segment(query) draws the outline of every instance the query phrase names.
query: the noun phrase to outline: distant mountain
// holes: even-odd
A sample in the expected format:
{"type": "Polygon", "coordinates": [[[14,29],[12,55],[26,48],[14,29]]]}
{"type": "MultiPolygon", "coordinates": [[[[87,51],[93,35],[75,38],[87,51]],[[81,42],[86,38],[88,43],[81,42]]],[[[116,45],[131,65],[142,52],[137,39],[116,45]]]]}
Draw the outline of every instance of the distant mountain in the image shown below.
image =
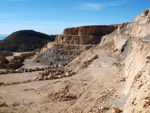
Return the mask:
{"type": "Polygon", "coordinates": [[[4,39],[5,40],[0,41],[0,51],[7,51],[20,52],[31,51],[33,50],[42,48],[43,46],[49,42],[54,41],[55,39],[55,35],[47,35],[43,33],[38,32],[31,30],[20,30],[22,31],[18,31],[13,33],[4,39]]]}
{"type": "Polygon", "coordinates": [[[5,37],[0,36],[0,40],[3,40],[5,37]]]}
{"type": "Polygon", "coordinates": [[[9,35],[5,34],[0,34],[0,40],[6,39],[5,38],[9,35]]]}

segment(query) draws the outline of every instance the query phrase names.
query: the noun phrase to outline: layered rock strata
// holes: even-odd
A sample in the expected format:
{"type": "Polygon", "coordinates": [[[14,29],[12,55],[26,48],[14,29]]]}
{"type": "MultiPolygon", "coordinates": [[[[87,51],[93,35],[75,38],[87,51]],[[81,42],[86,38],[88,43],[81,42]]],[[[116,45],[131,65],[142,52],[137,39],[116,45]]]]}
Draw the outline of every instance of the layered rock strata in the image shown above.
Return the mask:
{"type": "Polygon", "coordinates": [[[93,46],[100,43],[101,39],[101,37],[105,35],[113,32],[113,31],[117,29],[117,26],[113,25],[109,25],[111,26],[84,26],[73,28],[68,28],[63,31],[63,34],[56,36],[55,42],[52,44],[51,45],[53,46],[50,46],[50,42],[46,47],[45,46],[42,50],[36,57],[35,60],[36,62],[40,62],[44,64],[60,66],[64,66],[68,64],[70,62],[75,58],[80,55],[83,51],[87,50],[93,46]]]}

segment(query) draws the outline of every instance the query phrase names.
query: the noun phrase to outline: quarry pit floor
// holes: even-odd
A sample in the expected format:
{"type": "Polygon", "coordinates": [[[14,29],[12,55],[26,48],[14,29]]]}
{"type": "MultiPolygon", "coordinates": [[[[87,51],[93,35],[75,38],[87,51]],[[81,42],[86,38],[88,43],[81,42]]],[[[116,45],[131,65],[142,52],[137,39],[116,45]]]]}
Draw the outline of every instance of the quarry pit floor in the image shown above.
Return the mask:
{"type": "MultiPolygon", "coordinates": [[[[122,93],[124,82],[117,82],[120,76],[120,71],[116,64],[118,60],[114,57],[107,55],[104,50],[100,49],[96,49],[91,52],[98,55],[98,58],[93,61],[87,68],[81,70],[73,76],[54,80],[37,81],[33,82],[25,83],[14,85],[3,86],[2,84],[0,87],[0,113],[72,113],[100,113],[102,112],[107,113],[111,113],[111,107],[114,103],[117,104],[116,99],[123,97],[122,93]]],[[[38,72],[28,72],[24,73],[15,73],[0,75],[0,82],[19,82],[33,78],[39,76],[38,72]]],[[[40,67],[47,66],[37,63],[35,63],[30,59],[25,60],[23,68],[29,68],[40,67]]],[[[124,104],[124,100],[122,100],[120,104],[124,104]]]]}

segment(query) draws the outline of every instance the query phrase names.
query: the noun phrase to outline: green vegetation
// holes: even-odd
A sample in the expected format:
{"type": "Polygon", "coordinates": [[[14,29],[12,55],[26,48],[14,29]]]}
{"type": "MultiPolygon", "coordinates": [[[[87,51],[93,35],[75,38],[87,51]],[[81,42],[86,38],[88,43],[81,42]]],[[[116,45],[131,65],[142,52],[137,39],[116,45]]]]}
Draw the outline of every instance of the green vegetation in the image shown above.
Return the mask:
{"type": "Polygon", "coordinates": [[[54,41],[55,39],[55,35],[48,35],[38,32],[31,30],[21,30],[23,31],[18,31],[13,33],[6,38],[4,40],[0,41],[0,51],[7,51],[18,52],[33,51],[33,50],[42,48],[43,46],[49,42],[54,41]]]}

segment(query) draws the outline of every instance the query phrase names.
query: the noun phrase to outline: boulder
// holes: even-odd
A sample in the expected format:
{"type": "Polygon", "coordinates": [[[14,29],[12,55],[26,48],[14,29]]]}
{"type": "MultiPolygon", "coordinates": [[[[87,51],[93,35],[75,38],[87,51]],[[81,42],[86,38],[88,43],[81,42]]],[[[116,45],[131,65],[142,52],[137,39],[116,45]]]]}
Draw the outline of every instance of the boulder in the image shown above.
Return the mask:
{"type": "Polygon", "coordinates": [[[150,55],[149,55],[145,57],[147,58],[145,59],[150,59],[150,55]]]}
{"type": "Polygon", "coordinates": [[[0,62],[3,63],[8,63],[8,61],[4,56],[0,56],[0,62]]]}
{"type": "Polygon", "coordinates": [[[15,57],[12,59],[17,60],[23,61],[24,59],[24,57],[22,56],[13,56],[15,57]]]}
{"type": "Polygon", "coordinates": [[[16,69],[20,68],[23,64],[22,65],[22,61],[18,60],[14,60],[10,61],[7,65],[6,64],[7,68],[16,69]]]}
{"type": "Polygon", "coordinates": [[[28,52],[30,53],[25,53],[21,55],[21,57],[26,58],[30,58],[30,57],[35,55],[37,53],[35,52],[28,52]]]}
{"type": "Polygon", "coordinates": [[[0,69],[4,68],[4,64],[0,61],[0,69]]]}
{"type": "Polygon", "coordinates": [[[145,16],[147,16],[149,14],[149,10],[145,10],[145,12],[144,10],[142,14],[145,16]]]}
{"type": "Polygon", "coordinates": [[[113,105],[112,108],[112,113],[121,113],[122,111],[115,105],[113,105]]]}

